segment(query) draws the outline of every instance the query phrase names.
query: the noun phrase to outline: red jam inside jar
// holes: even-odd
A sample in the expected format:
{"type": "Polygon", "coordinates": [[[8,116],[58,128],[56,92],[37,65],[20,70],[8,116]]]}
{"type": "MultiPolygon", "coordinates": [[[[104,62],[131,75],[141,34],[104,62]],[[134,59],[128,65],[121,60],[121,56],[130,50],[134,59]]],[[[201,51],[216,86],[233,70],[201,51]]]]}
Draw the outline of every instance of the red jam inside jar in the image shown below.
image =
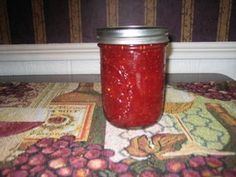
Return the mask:
{"type": "Polygon", "coordinates": [[[101,75],[103,108],[105,116],[109,122],[118,127],[125,128],[130,128],[145,127],[156,123],[160,118],[162,113],[164,100],[165,56],[166,41],[162,43],[148,44],[113,44],[99,43],[101,58],[101,75]]]}

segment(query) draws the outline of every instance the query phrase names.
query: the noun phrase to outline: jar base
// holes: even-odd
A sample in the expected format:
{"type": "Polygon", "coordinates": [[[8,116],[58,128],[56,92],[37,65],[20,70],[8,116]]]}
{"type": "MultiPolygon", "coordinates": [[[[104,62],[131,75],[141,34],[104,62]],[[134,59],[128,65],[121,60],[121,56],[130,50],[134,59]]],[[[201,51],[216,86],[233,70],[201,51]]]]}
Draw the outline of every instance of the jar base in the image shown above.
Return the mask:
{"type": "Polygon", "coordinates": [[[154,122],[146,124],[147,125],[139,126],[131,126],[117,125],[117,124],[112,122],[108,120],[109,123],[114,126],[118,128],[132,130],[137,130],[144,129],[148,127],[152,126],[157,123],[158,120],[154,122]]]}

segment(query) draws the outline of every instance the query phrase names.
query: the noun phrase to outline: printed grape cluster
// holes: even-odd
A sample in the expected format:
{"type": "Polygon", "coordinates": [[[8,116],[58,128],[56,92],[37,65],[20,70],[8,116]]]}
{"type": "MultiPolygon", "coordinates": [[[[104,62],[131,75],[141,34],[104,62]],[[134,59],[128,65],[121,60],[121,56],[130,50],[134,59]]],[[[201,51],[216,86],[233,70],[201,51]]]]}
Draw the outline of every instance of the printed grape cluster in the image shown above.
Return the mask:
{"type": "Polygon", "coordinates": [[[236,176],[236,169],[225,169],[225,166],[222,157],[218,156],[206,156],[208,157],[200,156],[193,156],[186,162],[174,160],[171,160],[166,163],[166,170],[170,173],[163,176],[166,177],[177,177],[181,176],[186,177],[209,177],[216,176],[231,177],[236,176]]]}
{"type": "Polygon", "coordinates": [[[22,97],[28,92],[33,91],[33,89],[28,85],[30,84],[24,83],[15,84],[13,83],[1,83],[0,86],[1,87],[0,92],[0,96],[10,96],[10,95],[21,98],[22,97]],[[20,89],[20,93],[19,91],[20,89]]]}
{"type": "Polygon", "coordinates": [[[13,162],[13,167],[1,169],[1,176],[14,177],[58,177],[56,176],[65,177],[69,176],[76,177],[97,177],[103,171],[112,171],[113,174],[119,176],[125,176],[129,175],[128,170],[128,166],[124,163],[116,163],[112,162],[109,158],[114,155],[114,151],[108,149],[104,149],[102,145],[96,144],[90,144],[86,146],[81,146],[81,144],[75,141],[75,137],[67,135],[59,139],[47,138],[42,139],[27,148],[25,152],[19,155],[13,162]]]}
{"type": "Polygon", "coordinates": [[[156,164],[156,168],[151,168],[151,163],[148,164],[150,164],[149,169],[142,170],[140,174],[137,176],[142,177],[211,177],[215,176],[226,177],[235,177],[236,175],[236,167],[232,169],[226,169],[225,163],[224,162],[224,158],[219,156],[193,156],[186,159],[181,158],[171,159],[166,161],[164,160],[156,164]],[[163,164],[163,168],[161,167],[163,164]]]}
{"type": "Polygon", "coordinates": [[[186,90],[202,96],[204,96],[208,98],[221,100],[224,101],[229,101],[235,99],[236,99],[236,82],[218,82],[220,83],[214,82],[198,82],[196,83],[181,83],[177,85],[178,88],[186,90]]]}
{"type": "Polygon", "coordinates": [[[193,156],[186,160],[174,159],[159,161],[164,166],[164,170],[154,165],[147,159],[149,165],[145,167],[142,161],[137,161],[132,163],[116,162],[111,161],[110,158],[114,155],[114,151],[109,149],[105,149],[101,144],[92,144],[84,145],[75,141],[75,136],[65,135],[58,139],[48,138],[44,138],[33,144],[26,149],[25,152],[19,155],[15,158],[11,167],[5,167],[1,169],[0,176],[7,177],[137,177],[135,176],[144,177],[204,177],[215,176],[232,177],[236,176],[236,168],[232,169],[225,169],[224,158],[216,156],[193,156]]]}

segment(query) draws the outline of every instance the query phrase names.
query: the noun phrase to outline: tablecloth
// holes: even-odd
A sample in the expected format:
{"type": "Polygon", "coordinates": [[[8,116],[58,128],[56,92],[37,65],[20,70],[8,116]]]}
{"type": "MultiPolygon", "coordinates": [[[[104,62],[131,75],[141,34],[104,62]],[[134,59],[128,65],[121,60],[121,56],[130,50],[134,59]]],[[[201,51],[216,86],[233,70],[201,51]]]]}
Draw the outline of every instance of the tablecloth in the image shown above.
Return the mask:
{"type": "Polygon", "coordinates": [[[101,98],[101,88],[100,83],[50,83],[44,82],[38,83],[28,82],[0,82],[0,167],[2,176],[74,176],[129,177],[133,176],[150,177],[160,176],[171,177],[181,176],[185,177],[210,176],[236,176],[236,81],[224,82],[175,83],[167,85],[165,89],[165,101],[163,115],[157,123],[151,126],[140,129],[124,129],[118,128],[107,122],[103,114],[101,98]]]}

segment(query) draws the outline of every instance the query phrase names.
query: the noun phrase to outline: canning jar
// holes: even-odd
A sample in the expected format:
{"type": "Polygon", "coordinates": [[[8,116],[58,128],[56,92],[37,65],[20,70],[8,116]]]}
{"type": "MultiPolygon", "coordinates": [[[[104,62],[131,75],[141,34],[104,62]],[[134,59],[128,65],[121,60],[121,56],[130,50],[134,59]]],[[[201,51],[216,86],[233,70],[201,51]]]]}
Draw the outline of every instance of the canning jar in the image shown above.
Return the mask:
{"type": "Polygon", "coordinates": [[[103,28],[97,29],[98,46],[100,47],[101,69],[102,101],[104,114],[107,120],[112,124],[118,127],[125,128],[139,128],[151,125],[157,122],[160,118],[162,114],[164,98],[165,62],[165,49],[168,42],[168,38],[167,29],[155,27],[131,26],[126,27],[108,28],[103,28]]]}

